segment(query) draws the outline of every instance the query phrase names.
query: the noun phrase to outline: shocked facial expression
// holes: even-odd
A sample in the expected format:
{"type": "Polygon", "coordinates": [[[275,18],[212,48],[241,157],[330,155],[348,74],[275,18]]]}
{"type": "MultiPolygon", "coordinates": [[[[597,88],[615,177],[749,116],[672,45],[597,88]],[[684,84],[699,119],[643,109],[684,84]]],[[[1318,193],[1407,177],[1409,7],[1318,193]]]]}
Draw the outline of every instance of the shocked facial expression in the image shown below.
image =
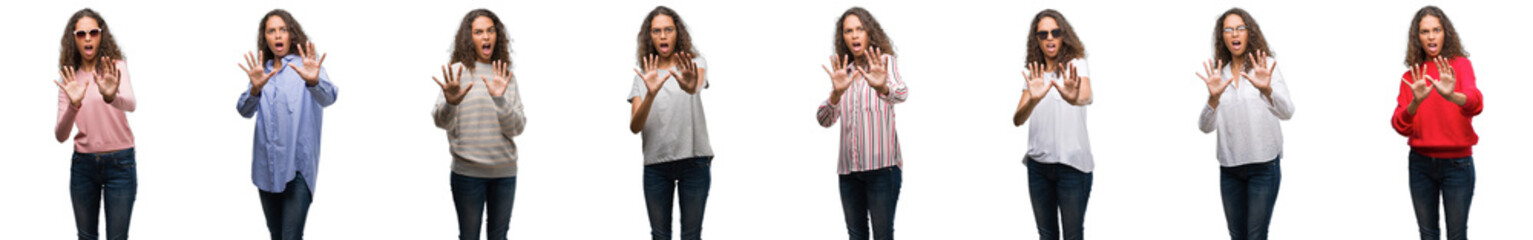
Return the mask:
{"type": "Polygon", "coordinates": [[[1045,17],[1039,20],[1038,26],[1036,26],[1037,31],[1033,33],[1036,39],[1037,38],[1039,46],[1043,51],[1044,55],[1050,58],[1058,56],[1062,44],[1062,40],[1064,32],[1059,26],[1055,19],[1051,17],[1045,17]]]}
{"type": "Polygon", "coordinates": [[[73,34],[75,36],[74,40],[76,49],[83,61],[92,61],[96,59],[103,30],[100,28],[96,19],[88,17],[82,17],[76,21],[73,34]]]}
{"type": "Polygon", "coordinates": [[[1422,48],[1426,53],[1429,58],[1434,58],[1440,55],[1444,41],[1445,35],[1445,31],[1438,17],[1430,15],[1427,15],[1421,19],[1418,24],[1417,35],[1422,48]]]}
{"type": "Polygon", "coordinates": [[[292,52],[292,44],[289,42],[290,32],[286,25],[285,21],[279,16],[271,16],[266,21],[265,28],[263,31],[263,36],[266,42],[268,49],[278,58],[285,56],[292,52]]]}
{"type": "Polygon", "coordinates": [[[471,24],[472,38],[474,45],[479,47],[476,55],[479,62],[490,62],[493,55],[498,36],[495,24],[488,16],[478,16],[471,24]]]}
{"type": "Polygon", "coordinates": [[[676,51],[677,28],[674,22],[674,18],[664,14],[653,17],[650,26],[649,35],[654,48],[657,53],[662,56],[668,56],[676,51]]]}
{"type": "Polygon", "coordinates": [[[847,15],[843,20],[841,32],[841,36],[846,48],[849,49],[853,56],[862,56],[869,45],[867,36],[867,31],[864,27],[860,18],[856,15],[847,15]]]}
{"type": "Polygon", "coordinates": [[[1225,46],[1230,52],[1232,56],[1238,57],[1243,55],[1250,46],[1248,39],[1249,34],[1248,29],[1243,18],[1236,14],[1230,14],[1224,19],[1222,30],[1223,41],[1225,46]]]}

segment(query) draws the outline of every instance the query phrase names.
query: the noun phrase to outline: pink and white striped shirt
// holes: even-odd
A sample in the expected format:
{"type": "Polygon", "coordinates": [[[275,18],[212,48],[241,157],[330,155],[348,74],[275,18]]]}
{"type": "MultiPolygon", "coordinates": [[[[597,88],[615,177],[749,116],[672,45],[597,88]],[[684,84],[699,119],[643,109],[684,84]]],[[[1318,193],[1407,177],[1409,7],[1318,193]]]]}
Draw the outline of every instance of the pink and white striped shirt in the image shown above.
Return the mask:
{"type": "Polygon", "coordinates": [[[869,85],[865,78],[856,79],[841,97],[838,105],[833,105],[827,100],[819,106],[817,114],[818,124],[827,128],[836,123],[838,117],[842,123],[838,167],[838,174],[844,175],[856,172],[875,170],[891,166],[902,166],[902,160],[895,124],[894,104],[905,102],[908,96],[908,89],[899,74],[896,62],[890,55],[887,66],[890,76],[887,82],[889,92],[881,95],[869,85]]]}

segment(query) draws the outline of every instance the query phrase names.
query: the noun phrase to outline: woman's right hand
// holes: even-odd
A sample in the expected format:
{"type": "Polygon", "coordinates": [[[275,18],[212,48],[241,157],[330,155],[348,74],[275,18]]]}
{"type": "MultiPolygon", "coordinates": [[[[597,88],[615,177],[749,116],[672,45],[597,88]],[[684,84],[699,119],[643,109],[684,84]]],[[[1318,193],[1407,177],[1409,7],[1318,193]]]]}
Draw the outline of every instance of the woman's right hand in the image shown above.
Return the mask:
{"type": "Polygon", "coordinates": [[[251,85],[250,91],[251,96],[259,96],[261,90],[267,82],[275,73],[275,71],[268,73],[264,70],[264,61],[263,56],[254,52],[248,52],[245,56],[246,64],[242,65],[236,64],[248,75],[251,85]]]}
{"type": "Polygon", "coordinates": [[[76,108],[80,107],[85,94],[86,82],[76,81],[75,74],[75,69],[72,67],[66,67],[60,70],[61,79],[55,82],[61,90],[63,90],[70,101],[71,106],[76,108]]]}
{"type": "Polygon", "coordinates": [[[1412,66],[1410,72],[1410,78],[1402,78],[1402,82],[1408,86],[1411,89],[1413,97],[1413,103],[1420,103],[1426,99],[1431,94],[1434,87],[1428,80],[1428,78],[1424,73],[1424,62],[1422,66],[1412,66]]]}
{"type": "Polygon", "coordinates": [[[636,68],[634,70],[637,75],[641,77],[648,91],[647,93],[652,95],[658,93],[665,82],[666,79],[659,74],[660,56],[652,54],[649,56],[645,57],[641,63],[641,69],[636,68]]]}
{"type": "Polygon", "coordinates": [[[1231,83],[1234,82],[1234,78],[1227,80],[1223,80],[1223,72],[1221,68],[1224,62],[1211,59],[1204,63],[1205,71],[1204,73],[1195,73],[1205,82],[1209,92],[1210,103],[1215,103],[1220,97],[1231,83]]]}
{"type": "Polygon", "coordinates": [[[851,65],[851,57],[847,56],[831,56],[831,66],[822,65],[822,69],[824,69],[830,77],[834,93],[841,93],[846,91],[854,80],[861,76],[862,72],[860,71],[854,71],[851,65]]]}
{"type": "Polygon", "coordinates": [[[1023,73],[1026,77],[1028,97],[1034,102],[1036,102],[1043,98],[1054,85],[1052,84],[1044,78],[1047,68],[1044,63],[1029,63],[1027,67],[1028,71],[1023,73]]]}
{"type": "Polygon", "coordinates": [[[439,86],[447,103],[452,105],[456,105],[460,103],[474,86],[473,81],[466,81],[467,87],[463,86],[465,82],[461,81],[463,66],[459,66],[456,72],[453,72],[447,65],[441,66],[443,77],[447,79],[445,83],[435,77],[431,77],[439,86]]]}

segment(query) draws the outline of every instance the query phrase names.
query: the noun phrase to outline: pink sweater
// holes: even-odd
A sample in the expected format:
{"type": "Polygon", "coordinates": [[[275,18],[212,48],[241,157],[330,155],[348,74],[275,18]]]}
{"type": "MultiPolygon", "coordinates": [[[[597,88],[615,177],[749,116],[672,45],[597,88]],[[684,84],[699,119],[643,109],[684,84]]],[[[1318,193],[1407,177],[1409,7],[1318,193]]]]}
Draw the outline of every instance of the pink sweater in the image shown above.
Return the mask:
{"type": "Polygon", "coordinates": [[[83,81],[87,83],[86,94],[78,108],[71,106],[68,96],[61,88],[59,92],[58,115],[55,130],[56,140],[62,143],[74,128],[78,128],[78,133],[74,136],[75,151],[83,153],[105,153],[134,147],[134,139],[125,114],[135,110],[136,102],[125,61],[119,60],[114,64],[121,70],[120,81],[117,94],[112,103],[106,103],[101,94],[94,76],[83,70],[76,70],[76,81],[83,81]]]}

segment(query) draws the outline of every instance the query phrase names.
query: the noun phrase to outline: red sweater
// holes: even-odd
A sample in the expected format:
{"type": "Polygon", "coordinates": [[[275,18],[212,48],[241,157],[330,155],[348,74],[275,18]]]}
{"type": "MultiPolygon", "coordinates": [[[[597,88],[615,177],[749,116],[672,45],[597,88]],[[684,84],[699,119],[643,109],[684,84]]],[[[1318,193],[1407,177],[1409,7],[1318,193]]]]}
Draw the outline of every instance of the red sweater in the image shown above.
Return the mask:
{"type": "MultiPolygon", "coordinates": [[[[1407,113],[1407,107],[1413,99],[1413,93],[1407,84],[1400,83],[1397,105],[1392,120],[1393,127],[1399,134],[1408,137],[1408,144],[1413,152],[1436,158],[1459,158],[1472,156],[1472,146],[1478,142],[1478,137],[1472,126],[1472,118],[1483,111],[1482,96],[1476,85],[1476,81],[1471,62],[1466,57],[1457,57],[1450,61],[1455,72],[1456,86],[1453,92],[1462,93],[1468,98],[1463,105],[1458,105],[1444,98],[1434,90],[1419,106],[1415,114],[1407,113]]],[[[1436,63],[1428,61],[1425,65],[1425,74],[1435,79],[1438,74],[1436,63]]],[[[1410,74],[1408,70],[1402,77],[1409,80],[1410,74]]]]}

